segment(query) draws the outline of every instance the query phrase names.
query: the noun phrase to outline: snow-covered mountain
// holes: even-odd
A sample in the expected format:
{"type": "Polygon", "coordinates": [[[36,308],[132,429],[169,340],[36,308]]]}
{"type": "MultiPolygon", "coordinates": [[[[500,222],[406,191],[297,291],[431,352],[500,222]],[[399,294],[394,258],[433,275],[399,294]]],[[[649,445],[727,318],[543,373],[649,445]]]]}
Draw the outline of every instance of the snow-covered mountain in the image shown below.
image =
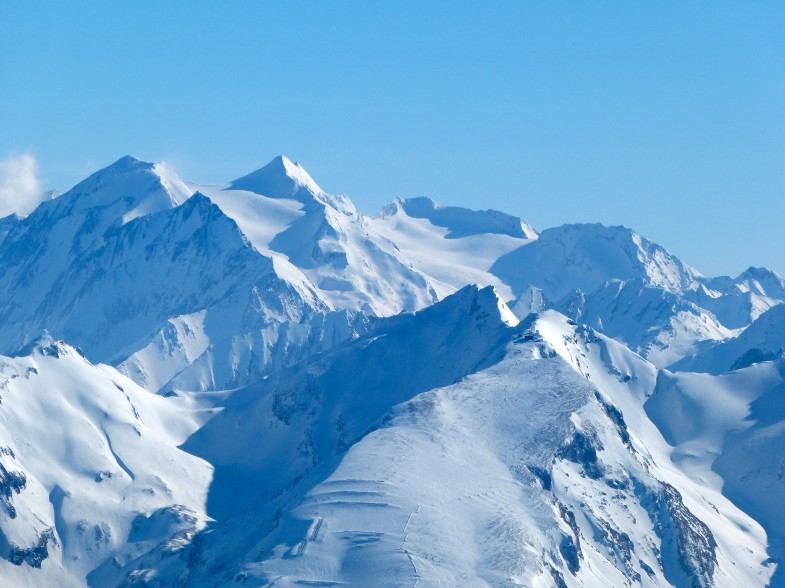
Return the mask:
{"type": "Polygon", "coordinates": [[[567,225],[543,231],[538,239],[499,258],[490,270],[526,302],[522,307],[527,310],[532,288],[536,288],[541,298],[575,320],[587,323],[620,340],[662,368],[715,343],[736,335],[763,311],[785,301],[782,278],[768,270],[749,270],[735,279],[724,277],[708,279],[658,245],[623,227],[595,225],[567,225]]]}
{"type": "Polygon", "coordinates": [[[721,277],[703,281],[701,286],[688,293],[688,297],[697,304],[713,312],[723,324],[731,328],[741,328],[748,325],[765,311],[785,300],[785,280],[774,272],[765,268],[751,267],[735,278],[721,277]]]}
{"type": "Polygon", "coordinates": [[[347,196],[327,194],[301,165],[282,157],[234,181],[208,186],[183,181],[171,167],[125,157],[24,216],[0,219],[0,416],[0,586],[338,586],[766,586],[785,586],[778,562],[785,554],[785,514],[781,508],[785,301],[785,280],[770,270],[752,267],[737,277],[708,278],[631,229],[598,225],[566,225],[538,232],[518,217],[492,210],[474,211],[419,198],[397,200],[373,217],[362,214],[347,196]]]}
{"type": "Polygon", "coordinates": [[[699,353],[689,356],[674,364],[673,369],[688,371],[706,372],[716,374],[746,367],[752,364],[779,358],[785,351],[785,305],[780,304],[771,308],[762,314],[738,336],[711,347],[699,353]]]}
{"type": "Polygon", "coordinates": [[[619,344],[552,311],[519,324],[490,287],[481,290],[470,286],[429,309],[383,321],[374,333],[234,393],[223,410],[182,447],[216,467],[207,507],[217,523],[187,555],[153,554],[122,572],[151,579],[167,570],[192,585],[442,585],[626,585],[765,585],[773,570],[760,564],[767,558],[765,532],[721,493],[719,483],[688,477],[669,460],[670,446],[647,416],[643,405],[655,389],[657,369],[619,344]]]}
{"type": "Polygon", "coordinates": [[[168,388],[208,389],[236,387],[342,339],[364,332],[373,322],[372,317],[420,308],[436,300],[426,278],[408,266],[393,245],[369,232],[366,220],[348,200],[325,195],[302,169],[282,158],[225,188],[205,188],[203,193],[183,183],[168,166],[124,158],[12,225],[0,251],[0,281],[8,294],[0,307],[0,349],[10,353],[43,330],[79,346],[92,360],[112,363],[152,391],[168,388]]]}
{"type": "Polygon", "coordinates": [[[32,344],[24,356],[0,359],[0,503],[0,586],[64,586],[101,585],[105,567],[111,569],[154,548],[174,550],[187,543],[208,519],[204,508],[213,469],[209,464],[177,447],[210,416],[197,403],[167,399],[147,392],[109,366],[91,364],[75,348],[45,336],[32,344]]]}
{"type": "MultiPolygon", "coordinates": [[[[768,548],[771,558],[764,563],[772,567],[785,557],[785,506],[781,498],[785,490],[785,405],[782,400],[785,389],[785,360],[780,357],[773,361],[764,362],[722,375],[661,372],[653,396],[646,402],[645,409],[673,449],[670,460],[694,479],[704,479],[719,485],[726,496],[762,525],[767,534],[768,548]]],[[[785,571],[778,565],[771,586],[782,586],[785,582],[785,571]]]]}
{"type": "Polygon", "coordinates": [[[476,211],[454,207],[441,206],[429,199],[420,197],[406,200],[397,200],[384,208],[371,223],[375,229],[397,247],[419,271],[427,275],[441,297],[454,292],[469,283],[476,283],[495,286],[507,299],[512,298],[512,291],[509,285],[491,272],[491,266],[502,256],[538,238],[538,233],[521,219],[494,210],[476,211]]]}

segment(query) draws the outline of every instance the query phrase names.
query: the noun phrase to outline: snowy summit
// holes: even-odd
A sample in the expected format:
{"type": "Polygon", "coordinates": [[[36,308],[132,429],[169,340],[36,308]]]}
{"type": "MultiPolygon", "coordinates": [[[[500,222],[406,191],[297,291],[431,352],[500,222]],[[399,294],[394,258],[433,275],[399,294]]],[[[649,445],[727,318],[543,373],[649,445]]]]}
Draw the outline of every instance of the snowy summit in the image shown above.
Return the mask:
{"type": "Polygon", "coordinates": [[[204,185],[182,180],[171,166],[124,157],[29,213],[0,219],[0,469],[0,586],[402,586],[694,587],[785,586],[785,458],[785,279],[766,268],[751,268],[738,277],[708,277],[630,228],[577,223],[538,231],[522,219],[500,211],[458,208],[420,197],[396,200],[374,216],[362,213],[347,196],[327,194],[301,165],[281,156],[239,179],[204,185]]]}

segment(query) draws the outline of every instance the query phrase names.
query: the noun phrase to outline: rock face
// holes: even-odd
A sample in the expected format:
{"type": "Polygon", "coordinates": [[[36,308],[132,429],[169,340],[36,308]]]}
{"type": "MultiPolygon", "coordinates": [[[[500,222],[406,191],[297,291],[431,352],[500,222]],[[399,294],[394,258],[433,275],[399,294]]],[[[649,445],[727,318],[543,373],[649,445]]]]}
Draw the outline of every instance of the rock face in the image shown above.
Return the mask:
{"type": "Polygon", "coordinates": [[[785,586],[778,562],[785,557],[783,361],[785,281],[770,270],[751,268],[737,277],[706,278],[662,248],[623,226],[567,225],[538,232],[521,219],[501,212],[445,207],[425,198],[397,200],[373,218],[363,215],[347,197],[325,193],[302,166],[283,157],[224,186],[184,183],[170,167],[125,157],[24,217],[0,218],[0,419],[0,586],[370,586],[752,586],[785,586]]]}

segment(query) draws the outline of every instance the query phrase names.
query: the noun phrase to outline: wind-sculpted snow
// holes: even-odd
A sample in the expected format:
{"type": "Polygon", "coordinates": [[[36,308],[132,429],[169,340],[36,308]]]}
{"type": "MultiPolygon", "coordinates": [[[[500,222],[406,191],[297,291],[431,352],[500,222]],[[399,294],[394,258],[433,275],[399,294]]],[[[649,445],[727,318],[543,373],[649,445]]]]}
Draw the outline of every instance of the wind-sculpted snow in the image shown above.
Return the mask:
{"type": "Polygon", "coordinates": [[[568,224],[539,233],[515,215],[442,206],[424,198],[395,201],[373,219],[362,214],[346,196],[327,194],[301,166],[283,157],[228,184],[198,185],[181,181],[170,167],[125,157],[24,217],[0,218],[0,353],[0,435],[0,586],[585,586],[785,586],[782,493],[785,279],[764,268],[751,268],[737,277],[708,278],[628,228],[568,224]],[[662,366],[718,373],[673,373],[662,366]]]}
{"type": "Polygon", "coordinates": [[[212,470],[207,463],[176,448],[208,416],[184,404],[149,394],[108,366],[93,366],[73,348],[46,337],[34,345],[29,356],[14,358],[0,357],[0,528],[0,586],[83,586],[89,573],[98,585],[105,585],[100,579],[113,568],[180,536],[182,541],[206,524],[205,505],[212,470]],[[179,513],[140,533],[139,520],[165,512],[179,513]]]}
{"type": "Polygon", "coordinates": [[[429,198],[420,197],[403,200],[399,199],[384,209],[379,216],[383,218],[402,213],[412,218],[426,219],[434,226],[448,229],[445,239],[454,239],[483,234],[498,234],[526,240],[536,239],[538,235],[535,230],[519,218],[495,210],[477,211],[457,207],[443,206],[438,204],[429,198]]]}
{"type": "Polygon", "coordinates": [[[705,372],[717,374],[736,369],[740,369],[756,363],[780,358],[785,352],[785,305],[780,304],[761,314],[749,327],[736,337],[683,359],[672,366],[675,370],[705,372]]]}
{"type": "Polygon", "coordinates": [[[543,231],[537,240],[514,251],[499,259],[490,270],[511,286],[517,296],[530,285],[541,289],[547,298],[558,301],[577,289],[589,293],[611,280],[643,279],[653,286],[677,293],[687,290],[700,275],[695,270],[669,254],[666,250],[624,227],[608,227],[596,225],[568,225],[543,231]]]}
{"type": "MultiPolygon", "coordinates": [[[[663,372],[658,381],[655,393],[645,405],[646,410],[670,444],[674,446],[672,460],[692,477],[710,480],[729,498],[764,528],[768,536],[770,558],[761,564],[771,570],[785,555],[785,507],[781,498],[785,489],[785,405],[782,398],[785,393],[785,361],[778,359],[719,376],[714,375],[663,372]]],[[[771,586],[785,586],[785,572],[778,567],[771,586]]]]}
{"type": "Polygon", "coordinates": [[[710,313],[680,296],[662,288],[655,287],[640,279],[632,279],[627,281],[612,281],[588,294],[579,293],[561,302],[557,308],[578,322],[585,323],[623,342],[635,351],[659,366],[665,366],[697,350],[699,345],[708,341],[723,341],[735,333],[726,328],[710,313]]]}
{"type": "Polygon", "coordinates": [[[517,325],[504,319],[504,308],[491,289],[467,288],[419,314],[386,319],[373,333],[233,394],[225,409],[183,446],[217,468],[208,500],[208,512],[216,521],[180,560],[152,555],[131,573],[153,578],[162,567],[187,576],[187,585],[340,585],[363,586],[556,584],[578,586],[640,584],[658,586],[765,585],[771,570],[759,565],[765,558],[765,534],[711,485],[694,480],[669,465],[668,445],[647,417],[642,405],[655,386],[656,369],[621,346],[552,312],[517,325]]]}

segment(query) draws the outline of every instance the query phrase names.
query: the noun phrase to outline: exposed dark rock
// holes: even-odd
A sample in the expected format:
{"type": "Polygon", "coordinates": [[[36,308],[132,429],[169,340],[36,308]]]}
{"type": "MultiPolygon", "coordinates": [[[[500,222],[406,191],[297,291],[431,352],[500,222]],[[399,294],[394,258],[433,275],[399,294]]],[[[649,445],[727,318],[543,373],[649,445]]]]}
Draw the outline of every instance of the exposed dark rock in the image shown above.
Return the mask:
{"type": "Polygon", "coordinates": [[[580,562],[582,555],[579,529],[573,512],[560,502],[557,501],[556,505],[560,516],[570,529],[572,533],[571,537],[566,535],[562,537],[559,547],[560,552],[566,563],[571,573],[575,575],[580,567],[580,562]]]}
{"type": "Polygon", "coordinates": [[[631,444],[631,439],[622,412],[612,404],[604,399],[598,391],[595,391],[595,396],[600,405],[607,416],[614,424],[623,442],[630,447],[631,444]]]}
{"type": "Polygon", "coordinates": [[[547,470],[537,466],[529,465],[526,466],[529,471],[533,475],[538,479],[544,490],[550,491],[552,486],[552,480],[551,473],[547,470]]]}
{"type": "Polygon", "coordinates": [[[20,472],[8,471],[3,464],[0,463],[0,501],[4,505],[9,517],[16,518],[17,515],[16,510],[11,501],[13,494],[18,494],[27,486],[27,479],[24,473],[20,472]]]}
{"type": "Polygon", "coordinates": [[[7,559],[13,564],[19,566],[25,563],[34,568],[41,568],[42,563],[49,555],[48,547],[50,542],[55,546],[58,544],[54,533],[54,529],[50,528],[39,535],[37,543],[33,547],[23,548],[11,544],[10,553],[7,559]]]}
{"type": "Polygon", "coordinates": [[[590,433],[588,434],[580,430],[575,432],[572,438],[566,445],[562,446],[557,454],[557,456],[582,466],[584,472],[590,479],[597,479],[603,476],[604,472],[602,467],[598,460],[597,451],[603,449],[602,445],[596,435],[590,433]]]}
{"type": "Polygon", "coordinates": [[[554,581],[557,588],[568,588],[566,583],[562,574],[552,566],[548,565],[548,570],[550,574],[554,581]]]}
{"type": "Polygon", "coordinates": [[[640,582],[640,576],[634,569],[632,565],[632,556],[635,546],[627,533],[618,531],[609,524],[605,523],[602,526],[603,542],[610,547],[611,547],[624,570],[629,578],[636,583],[640,582]]]}
{"type": "MultiPolygon", "coordinates": [[[[687,508],[679,491],[668,483],[662,483],[658,491],[644,491],[651,494],[641,502],[649,508],[654,524],[655,531],[662,540],[662,550],[670,549],[677,557],[680,568],[691,580],[692,588],[708,588],[713,585],[713,578],[717,565],[716,551],[717,547],[716,540],[708,527],[687,508]],[[650,505],[644,504],[650,500],[650,505]]],[[[669,571],[663,552],[663,569],[668,577],[669,571]]]]}
{"type": "Polygon", "coordinates": [[[297,388],[292,388],[276,390],[274,395],[271,409],[273,414],[278,420],[287,425],[291,423],[293,416],[298,413],[305,412],[312,402],[318,395],[318,391],[314,382],[308,381],[306,385],[301,389],[297,388]]]}
{"type": "Polygon", "coordinates": [[[731,371],[745,368],[759,362],[769,361],[781,356],[783,352],[782,348],[776,351],[765,351],[758,348],[752,348],[747,351],[732,364],[730,368],[731,371]]]}
{"type": "Polygon", "coordinates": [[[641,568],[642,569],[646,572],[648,576],[653,577],[651,578],[655,577],[655,573],[653,569],[645,562],[643,560],[639,560],[639,564],[641,568]]]}
{"type": "Polygon", "coordinates": [[[579,548],[575,543],[572,537],[567,535],[563,535],[559,545],[559,550],[569,569],[574,576],[580,568],[580,552],[579,548]]]}

